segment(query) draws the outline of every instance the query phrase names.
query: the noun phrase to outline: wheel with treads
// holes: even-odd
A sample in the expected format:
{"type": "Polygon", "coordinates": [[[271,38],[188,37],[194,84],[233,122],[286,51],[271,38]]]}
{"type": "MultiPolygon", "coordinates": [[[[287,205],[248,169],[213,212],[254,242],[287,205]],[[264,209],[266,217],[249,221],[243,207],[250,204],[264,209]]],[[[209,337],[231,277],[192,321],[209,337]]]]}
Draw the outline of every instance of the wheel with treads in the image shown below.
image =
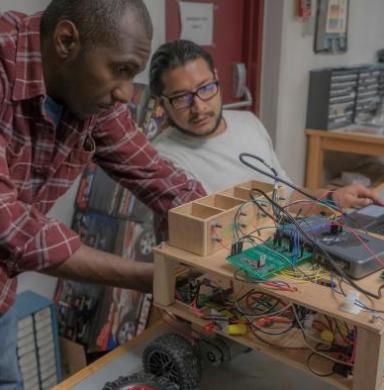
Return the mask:
{"type": "Polygon", "coordinates": [[[178,385],[181,390],[192,390],[196,389],[201,379],[201,364],[195,347],[185,338],[178,334],[173,333],[169,333],[159,337],[147,345],[143,354],[143,359],[144,371],[153,375],[167,378],[178,385]]]}
{"type": "Polygon", "coordinates": [[[179,386],[164,377],[157,377],[153,375],[144,373],[138,373],[134,374],[120,377],[114,381],[108,382],[104,385],[103,390],[179,390],[179,386]]]}

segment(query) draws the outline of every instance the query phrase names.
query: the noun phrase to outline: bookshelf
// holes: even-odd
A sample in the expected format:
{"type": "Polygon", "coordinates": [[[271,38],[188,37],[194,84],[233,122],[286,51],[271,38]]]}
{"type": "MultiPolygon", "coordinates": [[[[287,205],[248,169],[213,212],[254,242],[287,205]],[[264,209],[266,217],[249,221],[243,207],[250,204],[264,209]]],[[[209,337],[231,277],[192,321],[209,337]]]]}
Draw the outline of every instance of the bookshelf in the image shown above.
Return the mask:
{"type": "Polygon", "coordinates": [[[18,321],[17,354],[25,390],[41,390],[50,389],[61,380],[60,352],[59,349],[57,319],[56,307],[54,302],[31,291],[26,291],[17,295],[15,306],[18,321]]]}

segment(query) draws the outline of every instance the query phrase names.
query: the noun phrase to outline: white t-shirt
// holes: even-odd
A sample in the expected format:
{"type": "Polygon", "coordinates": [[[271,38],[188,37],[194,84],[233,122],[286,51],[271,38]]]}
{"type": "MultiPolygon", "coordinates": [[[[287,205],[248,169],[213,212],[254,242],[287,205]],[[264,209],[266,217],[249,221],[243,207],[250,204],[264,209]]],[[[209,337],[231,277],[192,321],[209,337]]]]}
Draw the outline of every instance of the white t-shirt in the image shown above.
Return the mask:
{"type": "MultiPolygon", "coordinates": [[[[290,181],[280,164],[274,151],[271,140],[266,130],[260,121],[253,113],[244,111],[233,111],[223,110],[223,116],[227,124],[227,128],[225,132],[215,137],[204,139],[196,138],[185,134],[172,127],[165,130],[152,143],[162,156],[170,160],[178,167],[187,172],[188,176],[201,182],[208,194],[216,192],[250,180],[256,180],[264,182],[272,182],[273,180],[255,171],[241,163],[239,159],[239,154],[244,152],[253,154],[261,158],[269,165],[273,167],[281,178],[290,181]]],[[[270,173],[267,167],[256,160],[248,159],[250,163],[270,173]]]]}

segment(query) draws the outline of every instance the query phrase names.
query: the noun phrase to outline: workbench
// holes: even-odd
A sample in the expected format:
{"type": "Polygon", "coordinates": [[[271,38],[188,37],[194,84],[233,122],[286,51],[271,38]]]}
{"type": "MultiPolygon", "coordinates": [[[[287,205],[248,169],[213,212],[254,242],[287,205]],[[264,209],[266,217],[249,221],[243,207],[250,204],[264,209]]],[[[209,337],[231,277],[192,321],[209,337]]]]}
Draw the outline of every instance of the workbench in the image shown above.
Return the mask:
{"type": "Polygon", "coordinates": [[[306,129],[305,133],[307,137],[306,178],[305,183],[306,187],[312,189],[320,188],[324,186],[323,180],[324,172],[324,158],[325,152],[330,151],[344,153],[348,153],[371,156],[384,156],[384,136],[380,135],[347,132],[343,131],[329,131],[306,129]]]}
{"type": "MultiPolygon", "coordinates": [[[[296,304],[344,321],[356,327],[357,331],[356,352],[353,376],[346,378],[337,375],[321,378],[325,381],[341,388],[360,390],[381,390],[384,371],[384,323],[382,319],[374,320],[370,312],[362,311],[358,314],[352,314],[339,310],[344,297],[334,295],[329,287],[313,283],[300,284],[296,292],[275,291],[262,286],[252,286],[261,291],[296,304]]],[[[218,279],[234,279],[234,268],[226,261],[227,251],[223,249],[205,257],[199,256],[165,244],[161,247],[155,249],[155,271],[154,290],[155,304],[159,307],[202,327],[207,323],[193,314],[188,306],[175,299],[175,272],[180,266],[191,267],[213,276],[218,279]]],[[[297,351],[281,348],[275,348],[261,342],[249,335],[244,336],[235,336],[234,340],[272,357],[292,367],[297,368],[309,373],[306,363],[307,356],[311,351],[297,351]]],[[[364,278],[357,282],[363,288],[376,293],[382,284],[381,270],[364,278]]],[[[294,341],[291,334],[279,337],[274,336],[268,340],[281,345],[291,346],[294,341]]],[[[384,298],[374,301],[375,309],[384,310],[384,298]]],[[[319,371],[326,372],[327,368],[323,366],[319,371]]],[[[372,304],[361,298],[367,305],[372,304]]]]}

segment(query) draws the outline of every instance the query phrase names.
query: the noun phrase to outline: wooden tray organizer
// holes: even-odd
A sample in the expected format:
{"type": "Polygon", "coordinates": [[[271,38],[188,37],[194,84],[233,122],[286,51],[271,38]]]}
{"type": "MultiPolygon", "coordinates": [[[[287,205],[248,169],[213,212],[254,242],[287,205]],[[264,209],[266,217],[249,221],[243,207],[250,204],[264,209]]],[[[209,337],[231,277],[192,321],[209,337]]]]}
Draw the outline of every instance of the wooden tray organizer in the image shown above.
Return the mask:
{"type": "MultiPolygon", "coordinates": [[[[169,244],[177,248],[185,250],[201,256],[207,256],[226,246],[230,246],[233,240],[235,216],[243,233],[249,233],[257,227],[271,226],[274,222],[251,202],[251,190],[257,188],[272,196],[273,185],[268,183],[253,181],[248,181],[217,193],[198,199],[175,208],[169,211],[169,244]]],[[[284,187],[278,187],[278,202],[284,199],[284,187]]],[[[266,211],[271,212],[271,206],[265,206],[266,211]]],[[[264,199],[261,194],[257,199],[264,199]]]]}

